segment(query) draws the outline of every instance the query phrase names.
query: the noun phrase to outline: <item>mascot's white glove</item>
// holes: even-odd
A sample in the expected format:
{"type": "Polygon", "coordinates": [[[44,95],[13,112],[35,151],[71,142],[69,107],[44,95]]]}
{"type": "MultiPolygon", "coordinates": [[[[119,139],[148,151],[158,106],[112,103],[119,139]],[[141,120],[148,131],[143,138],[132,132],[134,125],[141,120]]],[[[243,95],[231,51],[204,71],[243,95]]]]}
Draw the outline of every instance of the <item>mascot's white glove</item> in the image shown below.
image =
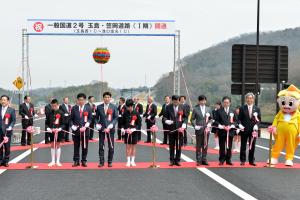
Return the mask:
{"type": "Polygon", "coordinates": [[[241,124],[239,124],[239,129],[242,131],[244,131],[245,127],[241,124]]]}
{"type": "Polygon", "coordinates": [[[71,129],[74,131],[75,131],[79,128],[77,126],[73,125],[72,125],[71,129]]]}
{"type": "Polygon", "coordinates": [[[258,127],[259,126],[255,125],[254,124],[253,131],[258,131],[258,127]]]}
{"type": "Polygon", "coordinates": [[[202,127],[197,125],[193,128],[195,128],[195,130],[200,130],[201,128],[202,127]]]}
{"type": "Polygon", "coordinates": [[[88,121],[87,124],[86,122],[84,127],[87,128],[91,125],[90,124],[88,121]]]}
{"type": "Polygon", "coordinates": [[[167,120],[164,122],[168,125],[172,125],[173,123],[173,121],[171,120],[167,120]]]}
{"type": "Polygon", "coordinates": [[[112,129],[113,128],[113,124],[109,124],[107,128],[108,129],[112,129]]]}
{"type": "Polygon", "coordinates": [[[47,131],[48,132],[50,132],[51,134],[52,131],[48,126],[47,131]]]}
{"type": "Polygon", "coordinates": [[[187,127],[188,126],[184,123],[183,123],[181,128],[186,129],[187,127]]]}
{"type": "Polygon", "coordinates": [[[220,124],[218,126],[219,129],[224,129],[224,126],[220,124]]]}
{"type": "Polygon", "coordinates": [[[28,120],[30,118],[26,115],[23,117],[28,120]]]}
{"type": "Polygon", "coordinates": [[[96,129],[99,131],[102,127],[102,125],[100,124],[96,124],[96,129]]]}

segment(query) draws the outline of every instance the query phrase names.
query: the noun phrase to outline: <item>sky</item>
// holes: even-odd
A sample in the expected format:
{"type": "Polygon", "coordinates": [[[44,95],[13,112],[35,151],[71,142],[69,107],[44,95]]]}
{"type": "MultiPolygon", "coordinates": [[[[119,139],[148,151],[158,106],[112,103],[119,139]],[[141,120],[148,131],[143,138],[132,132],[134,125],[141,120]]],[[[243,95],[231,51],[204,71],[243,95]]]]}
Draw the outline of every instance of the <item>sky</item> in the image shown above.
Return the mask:
{"type": "MultiPolygon", "coordinates": [[[[89,0],[81,1],[59,0],[44,1],[40,0],[29,0],[23,1],[11,0],[1,2],[0,13],[1,27],[0,88],[15,89],[12,83],[15,78],[21,74],[21,31],[26,25],[26,19],[31,18],[58,19],[113,19],[144,20],[167,19],[176,21],[176,29],[181,30],[181,57],[192,54],[230,38],[242,34],[256,31],[256,14],[257,0],[186,0],[182,1],[176,0],[89,0]]],[[[173,70],[173,38],[161,37],[78,37],[44,36],[35,36],[29,38],[29,63],[31,71],[32,88],[78,85],[87,84],[94,80],[100,80],[100,67],[92,58],[93,50],[97,47],[107,47],[111,53],[111,59],[103,68],[103,78],[113,88],[124,88],[154,85],[162,75],[173,70]]],[[[300,0],[261,0],[261,22],[260,27],[261,31],[271,31],[300,26],[300,0]]]]}

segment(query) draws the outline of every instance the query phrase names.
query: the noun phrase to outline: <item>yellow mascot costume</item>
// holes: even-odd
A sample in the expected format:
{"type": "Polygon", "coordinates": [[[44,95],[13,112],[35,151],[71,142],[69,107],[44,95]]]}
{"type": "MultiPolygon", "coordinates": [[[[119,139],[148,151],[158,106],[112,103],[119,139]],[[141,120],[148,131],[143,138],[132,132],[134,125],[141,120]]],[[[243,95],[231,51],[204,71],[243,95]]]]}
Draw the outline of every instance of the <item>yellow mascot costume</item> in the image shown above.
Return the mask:
{"type": "Polygon", "coordinates": [[[299,142],[300,130],[300,113],[298,109],[299,108],[300,94],[300,90],[296,87],[294,85],[290,85],[287,89],[283,90],[278,93],[277,103],[279,104],[280,110],[275,117],[271,127],[270,128],[270,132],[274,135],[275,139],[275,143],[273,146],[272,151],[271,164],[275,166],[278,162],[278,158],[284,146],[286,150],[286,159],[285,166],[293,166],[294,153],[297,147],[299,142]]]}

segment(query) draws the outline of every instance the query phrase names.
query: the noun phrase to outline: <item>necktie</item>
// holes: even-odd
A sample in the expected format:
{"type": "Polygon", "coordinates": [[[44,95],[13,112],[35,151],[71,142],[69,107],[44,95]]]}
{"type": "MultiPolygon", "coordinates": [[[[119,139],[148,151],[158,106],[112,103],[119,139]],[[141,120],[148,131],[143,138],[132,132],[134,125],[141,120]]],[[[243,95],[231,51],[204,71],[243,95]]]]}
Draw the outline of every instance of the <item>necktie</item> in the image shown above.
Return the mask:
{"type": "Polygon", "coordinates": [[[251,106],[248,106],[249,117],[251,118],[252,114],[252,110],[251,106]]]}
{"type": "Polygon", "coordinates": [[[228,112],[229,108],[225,108],[226,113],[228,116],[228,112]]]}
{"type": "Polygon", "coordinates": [[[82,107],[80,107],[80,118],[82,118],[82,115],[83,111],[82,107]]]}

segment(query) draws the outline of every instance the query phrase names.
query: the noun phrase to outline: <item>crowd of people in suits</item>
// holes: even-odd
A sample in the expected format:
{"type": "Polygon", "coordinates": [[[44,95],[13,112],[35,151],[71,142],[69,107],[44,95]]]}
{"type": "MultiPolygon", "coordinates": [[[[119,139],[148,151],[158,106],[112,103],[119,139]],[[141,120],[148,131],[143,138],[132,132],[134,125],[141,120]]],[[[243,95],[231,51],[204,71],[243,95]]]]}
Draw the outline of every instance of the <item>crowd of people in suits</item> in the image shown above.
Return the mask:
{"type": "MultiPolygon", "coordinates": [[[[105,150],[106,142],[108,147],[107,166],[112,168],[114,152],[115,132],[117,133],[117,140],[123,140],[126,146],[127,167],[136,166],[135,160],[136,154],[136,144],[141,141],[142,123],[144,118],[145,124],[146,143],[151,143],[153,132],[157,131],[156,122],[160,117],[163,129],[159,129],[163,135],[162,145],[169,145],[170,166],[181,166],[181,148],[187,144],[188,138],[188,126],[194,129],[194,134],[196,145],[196,160],[197,166],[204,165],[209,165],[207,154],[210,134],[214,134],[215,144],[215,149],[219,150],[219,165],[234,165],[231,161],[233,143],[235,143],[235,150],[240,152],[240,164],[245,166],[247,144],[250,144],[248,159],[250,165],[256,165],[254,156],[256,136],[252,134],[257,132],[261,116],[259,108],[254,105],[255,95],[251,93],[246,94],[246,104],[236,108],[231,107],[231,99],[227,96],[223,97],[221,101],[215,103],[214,108],[207,106],[207,98],[203,95],[199,95],[197,104],[192,108],[186,101],[186,96],[165,96],[163,106],[158,114],[158,109],[151,96],[147,97],[147,105],[145,110],[137,97],[131,99],[119,98],[118,106],[112,102],[112,96],[111,92],[104,92],[103,97],[103,103],[96,105],[94,96],[87,97],[84,93],[79,93],[76,98],[76,105],[71,106],[68,97],[64,97],[61,104],[56,98],[51,98],[44,109],[46,118],[45,123],[45,143],[51,145],[51,161],[48,166],[63,166],[60,162],[61,152],[60,146],[62,142],[69,142],[71,136],[74,144],[73,167],[82,166],[87,168],[87,158],[89,141],[94,139],[95,131],[99,137],[99,168],[103,167],[105,163],[105,150]]],[[[27,127],[33,127],[33,118],[37,116],[33,105],[30,96],[24,96],[24,102],[19,107],[22,125],[22,133],[21,146],[30,145],[32,135],[27,127]]],[[[9,97],[3,94],[1,101],[0,143],[5,140],[10,140],[16,119],[15,110],[9,107],[9,97]]],[[[1,147],[0,163],[4,166],[8,166],[10,142],[6,142],[1,147]]]]}

